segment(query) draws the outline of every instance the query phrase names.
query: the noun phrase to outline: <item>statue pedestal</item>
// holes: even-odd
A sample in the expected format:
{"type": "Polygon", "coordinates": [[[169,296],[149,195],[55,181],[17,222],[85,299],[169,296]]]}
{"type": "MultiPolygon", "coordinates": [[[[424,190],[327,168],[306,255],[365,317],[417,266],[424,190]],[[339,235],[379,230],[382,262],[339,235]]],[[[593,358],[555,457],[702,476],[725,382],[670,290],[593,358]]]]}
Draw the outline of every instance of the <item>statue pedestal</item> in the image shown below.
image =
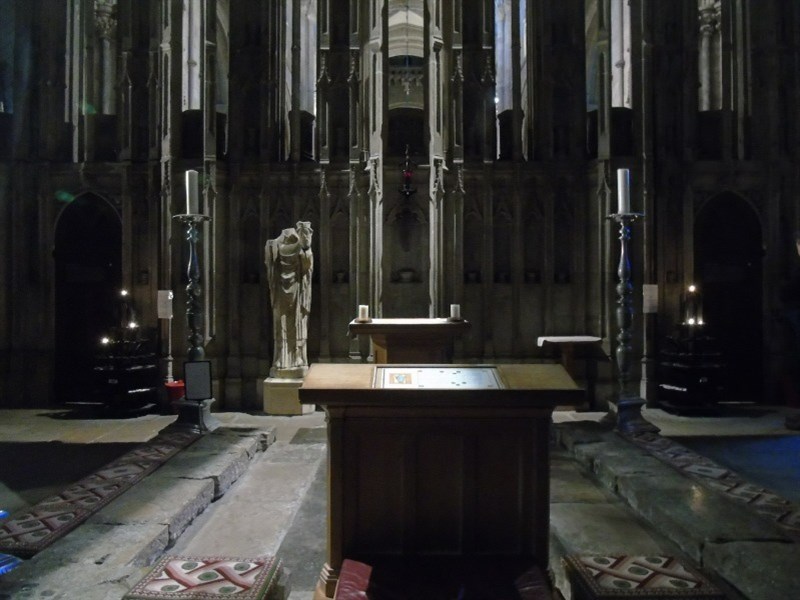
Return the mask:
{"type": "Polygon", "coordinates": [[[265,413],[272,415],[294,415],[309,414],[314,412],[314,406],[307,404],[300,404],[298,392],[304,381],[302,378],[293,379],[268,377],[263,383],[263,409],[265,413]]]}

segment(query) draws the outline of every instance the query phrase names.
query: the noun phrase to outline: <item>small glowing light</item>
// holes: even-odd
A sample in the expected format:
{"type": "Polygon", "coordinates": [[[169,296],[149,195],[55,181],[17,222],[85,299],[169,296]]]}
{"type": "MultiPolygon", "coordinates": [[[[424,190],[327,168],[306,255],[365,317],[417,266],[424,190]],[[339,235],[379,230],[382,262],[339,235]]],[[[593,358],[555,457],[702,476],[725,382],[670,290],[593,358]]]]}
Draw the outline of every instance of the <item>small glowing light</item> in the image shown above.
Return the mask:
{"type": "Polygon", "coordinates": [[[130,329],[134,329],[138,327],[138,325],[135,321],[131,321],[128,325],[128,326],[130,329]]]}
{"type": "Polygon", "coordinates": [[[499,99],[500,101],[499,97],[495,96],[494,100],[495,104],[499,104],[499,99]]]}
{"type": "Polygon", "coordinates": [[[102,337],[101,340],[101,344],[106,345],[108,345],[110,342],[110,338],[106,337],[102,337]]]}
{"type": "Polygon", "coordinates": [[[55,197],[58,201],[67,203],[72,202],[75,198],[75,196],[69,192],[65,190],[59,190],[55,192],[55,197]]]}
{"type": "Polygon", "coordinates": [[[695,292],[696,290],[696,286],[693,284],[689,286],[688,289],[689,292],[695,292]]]}
{"type": "Polygon", "coordinates": [[[704,325],[704,321],[701,319],[698,320],[698,325],[704,325]]]}
{"type": "Polygon", "coordinates": [[[690,325],[694,325],[695,323],[695,319],[693,318],[689,318],[688,320],[688,324],[690,325]]]}
{"type": "Polygon", "coordinates": [[[127,290],[123,289],[122,289],[120,293],[124,298],[126,296],[130,293],[127,290]]]}

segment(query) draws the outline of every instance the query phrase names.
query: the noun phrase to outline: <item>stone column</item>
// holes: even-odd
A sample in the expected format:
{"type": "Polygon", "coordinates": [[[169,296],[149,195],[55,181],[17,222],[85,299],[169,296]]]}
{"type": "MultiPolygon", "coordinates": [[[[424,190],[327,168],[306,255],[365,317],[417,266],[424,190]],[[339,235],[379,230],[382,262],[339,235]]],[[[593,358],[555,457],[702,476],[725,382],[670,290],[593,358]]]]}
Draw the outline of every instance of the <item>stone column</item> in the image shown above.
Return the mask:
{"type": "Polygon", "coordinates": [[[329,362],[331,353],[330,348],[330,309],[332,265],[332,251],[342,251],[337,248],[334,250],[334,241],[331,237],[331,195],[328,188],[328,171],[327,166],[323,164],[320,169],[320,183],[318,197],[320,212],[320,230],[321,242],[319,246],[322,250],[319,259],[321,276],[317,277],[320,285],[320,321],[321,325],[319,359],[324,362],[329,362]]]}
{"type": "Polygon", "coordinates": [[[463,121],[464,117],[463,112],[463,85],[464,81],[463,64],[463,55],[461,49],[453,49],[453,73],[450,82],[450,103],[451,109],[448,121],[449,125],[450,156],[454,163],[463,164],[464,155],[463,138],[463,121]]]}
{"type": "Polygon", "coordinates": [[[628,63],[629,55],[626,51],[627,30],[626,5],[627,0],[612,0],[611,13],[611,64],[612,70],[611,81],[612,85],[611,102],[612,106],[621,107],[626,107],[625,97],[627,89],[626,82],[626,75],[631,67],[628,63]]]}
{"type": "Polygon", "coordinates": [[[201,183],[202,200],[205,214],[213,218],[203,223],[203,285],[205,293],[203,297],[204,335],[206,344],[215,336],[215,319],[217,292],[216,269],[216,231],[218,227],[224,227],[224,223],[214,224],[217,220],[215,211],[217,188],[216,83],[217,56],[216,51],[216,8],[217,4],[216,0],[204,0],[201,35],[202,44],[201,65],[202,81],[200,106],[203,111],[203,179],[201,183]]]}
{"type": "Polygon", "coordinates": [[[291,53],[290,57],[291,65],[291,108],[289,117],[290,127],[290,160],[296,163],[301,161],[301,121],[300,117],[301,83],[301,0],[291,0],[291,53]]]}
{"type": "MultiPolygon", "coordinates": [[[[358,304],[370,304],[371,284],[370,280],[371,238],[370,202],[361,191],[362,163],[351,160],[349,172],[349,188],[347,198],[348,204],[351,208],[349,213],[350,223],[350,268],[349,305],[355,317],[358,304]]],[[[369,340],[364,336],[358,336],[350,339],[349,355],[352,360],[366,361],[369,353],[369,340]]]]}
{"type": "Polygon", "coordinates": [[[512,79],[511,83],[512,99],[512,159],[519,162],[522,158],[522,107],[521,72],[520,11],[519,0],[511,0],[511,67],[512,79]]]}
{"type": "MultiPolygon", "coordinates": [[[[162,0],[159,4],[154,52],[151,94],[156,94],[150,124],[153,129],[152,155],[160,157],[159,247],[158,288],[165,290],[173,289],[173,263],[179,273],[186,265],[179,264],[184,232],[181,226],[171,218],[185,207],[184,178],[174,173],[180,145],[181,84],[182,78],[181,44],[182,6],[173,0],[162,0]]],[[[170,338],[177,340],[183,339],[184,327],[182,319],[172,320],[162,320],[162,346],[160,350],[168,364],[172,364],[171,347],[180,348],[182,344],[165,342],[170,338]]]]}
{"type": "Polygon", "coordinates": [[[445,193],[444,188],[444,160],[440,158],[432,158],[430,174],[431,178],[429,198],[429,259],[430,263],[429,272],[429,318],[447,316],[443,313],[445,304],[442,298],[442,294],[444,283],[443,273],[444,261],[444,205],[443,201],[445,193]]]}
{"type": "Polygon", "coordinates": [[[331,80],[327,65],[329,53],[327,49],[320,49],[319,74],[316,81],[317,92],[316,141],[317,148],[316,150],[318,159],[322,163],[329,163],[331,151],[330,146],[331,135],[329,117],[331,110],[329,92],[331,80]]]}
{"type": "Polygon", "coordinates": [[[348,137],[349,141],[349,158],[351,165],[360,164],[363,158],[362,154],[364,150],[363,129],[363,121],[365,117],[362,104],[360,100],[361,89],[360,54],[357,49],[351,49],[349,59],[349,72],[347,77],[349,106],[348,137]]]}
{"type": "Polygon", "coordinates": [[[132,153],[132,140],[131,136],[135,123],[132,108],[133,82],[131,76],[131,71],[132,51],[126,50],[121,52],[121,72],[117,86],[119,102],[119,119],[118,123],[119,139],[119,151],[118,156],[120,160],[130,158],[132,153]]]}
{"type": "Polygon", "coordinates": [[[183,74],[183,89],[177,91],[183,94],[183,110],[196,109],[202,109],[201,98],[202,91],[201,83],[203,50],[201,44],[203,39],[202,34],[202,14],[205,0],[189,2],[180,10],[185,10],[182,20],[183,28],[182,32],[184,65],[183,74]]]}
{"type": "Polygon", "coordinates": [[[369,246],[370,250],[369,272],[370,288],[370,300],[368,304],[374,307],[371,311],[373,317],[382,317],[383,267],[383,227],[384,223],[383,196],[383,164],[382,155],[369,158],[368,166],[370,181],[368,193],[369,202],[370,240],[369,246]]]}
{"type": "MultiPolygon", "coordinates": [[[[611,134],[612,74],[611,47],[610,0],[598,0],[598,36],[597,41],[598,63],[598,82],[599,88],[597,92],[598,106],[598,146],[597,151],[598,159],[609,159],[611,152],[611,134]]],[[[603,166],[598,166],[598,175],[604,178],[606,170],[603,166]]]]}
{"type": "Polygon", "coordinates": [[[366,16],[372,20],[366,25],[370,28],[367,42],[363,49],[364,68],[368,73],[367,108],[369,112],[368,123],[369,130],[368,134],[369,154],[367,169],[369,173],[369,185],[368,196],[370,215],[370,257],[369,266],[370,298],[371,314],[375,317],[382,317],[383,272],[383,232],[384,218],[383,195],[383,155],[385,147],[384,133],[387,110],[388,79],[386,71],[387,62],[388,13],[384,2],[377,2],[369,9],[377,12],[366,16]]]}
{"type": "Polygon", "coordinates": [[[117,9],[116,0],[95,0],[95,25],[100,41],[100,113],[105,114],[116,114],[115,100],[115,93],[116,75],[114,42],[116,37],[117,21],[117,9]]]}
{"type": "Polygon", "coordinates": [[[699,8],[699,25],[700,35],[698,63],[700,84],[699,89],[698,107],[702,112],[715,109],[715,96],[713,89],[714,84],[713,77],[713,38],[719,27],[719,3],[715,0],[704,0],[699,8]]]}
{"type": "Polygon", "coordinates": [[[483,52],[484,63],[480,78],[480,82],[483,89],[483,98],[484,126],[482,134],[483,144],[483,163],[490,163],[496,161],[496,118],[495,95],[495,67],[493,59],[493,48],[485,48],[483,52]]]}

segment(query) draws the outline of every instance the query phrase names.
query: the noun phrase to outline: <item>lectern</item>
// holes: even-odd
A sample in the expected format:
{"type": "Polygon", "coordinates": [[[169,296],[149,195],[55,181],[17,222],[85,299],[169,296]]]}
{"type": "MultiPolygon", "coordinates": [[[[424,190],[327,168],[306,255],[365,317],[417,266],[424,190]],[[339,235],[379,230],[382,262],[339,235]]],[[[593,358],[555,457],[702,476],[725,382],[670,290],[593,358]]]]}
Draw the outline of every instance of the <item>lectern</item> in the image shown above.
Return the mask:
{"type": "Polygon", "coordinates": [[[328,443],[328,554],[316,595],[332,599],[342,561],[347,557],[374,565],[447,564],[449,569],[474,561],[486,566],[516,564],[546,568],[548,557],[549,495],[549,429],[554,406],[581,404],[583,393],[560,364],[436,365],[313,364],[299,392],[300,402],[321,405],[327,413],[328,443]]]}

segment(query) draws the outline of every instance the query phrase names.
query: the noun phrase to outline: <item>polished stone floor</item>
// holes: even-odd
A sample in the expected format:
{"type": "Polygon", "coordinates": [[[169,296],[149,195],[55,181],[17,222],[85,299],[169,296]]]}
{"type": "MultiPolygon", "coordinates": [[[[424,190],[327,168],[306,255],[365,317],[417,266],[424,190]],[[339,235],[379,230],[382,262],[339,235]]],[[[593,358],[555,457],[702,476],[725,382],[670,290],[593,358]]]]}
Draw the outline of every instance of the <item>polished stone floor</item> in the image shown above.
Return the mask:
{"type": "MultiPolygon", "coordinates": [[[[150,565],[163,554],[234,556],[278,555],[286,569],[280,588],[290,600],[309,600],[325,557],[326,499],[324,413],[288,417],[217,413],[223,427],[190,446],[68,535],[0,579],[0,599],[118,599],[147,573],[150,565]]],[[[553,580],[567,599],[571,595],[560,560],[566,554],[673,554],[702,570],[732,598],[765,599],[790,598],[800,587],[795,568],[800,562],[800,545],[793,532],[714,488],[695,473],[682,471],[598,423],[601,413],[556,412],[551,470],[551,567],[553,580]]],[[[0,470],[0,507],[19,511],[117,452],[151,439],[175,417],[151,415],[128,419],[73,419],[58,410],[0,410],[0,438],[9,450],[3,461],[23,464],[41,477],[20,477],[27,469],[0,470]],[[24,452],[25,448],[39,447],[39,454],[24,452]]],[[[718,417],[687,417],[646,409],[646,417],[661,429],[662,446],[674,440],[755,439],[794,440],[798,433],[784,429],[781,409],[747,413],[734,409],[718,417]]]]}

